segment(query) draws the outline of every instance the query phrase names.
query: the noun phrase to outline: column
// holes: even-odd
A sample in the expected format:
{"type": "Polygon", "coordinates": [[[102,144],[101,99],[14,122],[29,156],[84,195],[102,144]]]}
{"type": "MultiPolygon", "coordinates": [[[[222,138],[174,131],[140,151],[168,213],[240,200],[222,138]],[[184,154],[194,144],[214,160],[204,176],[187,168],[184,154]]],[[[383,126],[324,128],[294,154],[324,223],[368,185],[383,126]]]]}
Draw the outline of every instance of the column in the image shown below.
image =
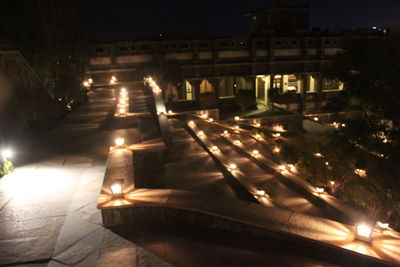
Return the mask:
{"type": "Polygon", "coordinates": [[[321,105],[323,94],[323,79],[319,74],[316,79],[316,86],[315,91],[316,89],[315,102],[315,107],[318,111],[319,110],[321,105]]]}
{"type": "Polygon", "coordinates": [[[192,90],[194,98],[195,104],[198,106],[200,106],[200,84],[202,80],[192,80],[191,82],[192,86],[192,90]]]}
{"type": "Polygon", "coordinates": [[[301,84],[300,90],[301,98],[301,112],[303,113],[306,111],[307,107],[307,97],[306,95],[307,89],[309,86],[309,75],[307,74],[300,74],[301,84]]]}
{"type": "Polygon", "coordinates": [[[215,100],[215,104],[218,105],[219,101],[219,93],[220,83],[221,79],[213,78],[215,79],[210,79],[210,83],[212,84],[213,90],[213,95],[215,100]]]}

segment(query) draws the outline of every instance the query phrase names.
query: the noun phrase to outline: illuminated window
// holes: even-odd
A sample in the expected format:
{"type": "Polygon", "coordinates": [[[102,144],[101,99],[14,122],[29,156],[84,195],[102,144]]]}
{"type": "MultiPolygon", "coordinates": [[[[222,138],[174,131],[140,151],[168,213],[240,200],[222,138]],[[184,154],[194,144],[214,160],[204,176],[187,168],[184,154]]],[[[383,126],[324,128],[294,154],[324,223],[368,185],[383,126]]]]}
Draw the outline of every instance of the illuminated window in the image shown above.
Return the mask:
{"type": "Polygon", "coordinates": [[[213,91],[213,89],[211,83],[207,80],[203,80],[200,85],[200,94],[208,93],[213,91]]]}
{"type": "Polygon", "coordinates": [[[282,75],[274,75],[273,78],[273,88],[276,88],[281,89],[282,87],[282,75]]]}
{"type": "Polygon", "coordinates": [[[297,76],[295,75],[288,75],[288,80],[287,91],[290,92],[298,92],[299,90],[299,80],[297,76]]]}

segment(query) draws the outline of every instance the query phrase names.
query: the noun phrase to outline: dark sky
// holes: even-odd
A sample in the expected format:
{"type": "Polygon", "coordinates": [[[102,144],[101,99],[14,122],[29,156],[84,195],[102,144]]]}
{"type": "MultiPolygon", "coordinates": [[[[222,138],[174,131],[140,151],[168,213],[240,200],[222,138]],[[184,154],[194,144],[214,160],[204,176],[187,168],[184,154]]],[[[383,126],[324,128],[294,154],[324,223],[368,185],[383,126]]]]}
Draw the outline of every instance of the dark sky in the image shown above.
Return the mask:
{"type": "MultiPolygon", "coordinates": [[[[93,35],[94,41],[106,41],[147,39],[162,34],[171,38],[210,37],[244,37],[248,36],[250,27],[250,18],[243,15],[247,12],[257,8],[267,7],[276,1],[274,0],[238,0],[234,1],[218,0],[175,1],[171,0],[144,0],[140,1],[116,0],[103,1],[95,0],[88,0],[85,14],[93,35]]],[[[338,27],[353,28],[377,26],[382,27],[400,26],[400,0],[282,0],[281,3],[298,4],[309,4],[312,9],[310,19],[311,27],[338,27]]]]}

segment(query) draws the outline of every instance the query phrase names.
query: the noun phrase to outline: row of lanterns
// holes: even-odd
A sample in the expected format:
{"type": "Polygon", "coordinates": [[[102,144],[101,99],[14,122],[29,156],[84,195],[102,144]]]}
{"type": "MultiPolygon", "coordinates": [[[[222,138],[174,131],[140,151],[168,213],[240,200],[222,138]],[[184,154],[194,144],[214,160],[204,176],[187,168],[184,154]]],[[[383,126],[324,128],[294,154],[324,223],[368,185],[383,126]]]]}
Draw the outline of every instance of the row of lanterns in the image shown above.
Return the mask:
{"type": "MultiPolygon", "coordinates": [[[[373,230],[376,229],[381,230],[379,231],[390,229],[388,223],[377,222],[375,228],[365,223],[361,223],[356,226],[356,230],[355,235],[357,240],[367,242],[371,242],[373,230]]],[[[293,172],[297,171],[296,167],[292,164],[283,165],[282,164],[278,166],[278,171],[283,172],[288,171],[293,172]]],[[[266,190],[258,189],[255,194],[257,198],[270,197],[265,191],[266,190]]],[[[238,166],[234,163],[230,163],[225,167],[231,172],[238,171],[238,166]]],[[[321,195],[326,194],[324,187],[315,187],[315,195],[321,195]]],[[[216,153],[220,152],[220,150],[217,146],[213,145],[210,149],[211,152],[216,153]]],[[[262,154],[257,150],[252,150],[251,155],[256,158],[262,154]]],[[[206,138],[206,134],[202,131],[197,132],[198,137],[202,139],[206,138]]],[[[225,130],[220,134],[225,137],[229,137],[230,135],[229,131],[225,130]]],[[[196,125],[194,121],[189,121],[188,124],[193,129],[196,125]]],[[[242,142],[239,140],[235,140],[232,142],[236,145],[242,145],[242,142]]],[[[330,181],[329,186],[333,188],[336,187],[335,181],[330,181]]],[[[319,158],[325,157],[320,153],[315,153],[314,156],[319,158]]],[[[277,153],[281,152],[279,147],[275,147],[273,151],[277,153]]],[[[324,163],[329,166],[328,162],[324,163]]],[[[202,118],[206,118],[203,115],[202,118]]]]}
{"type": "MultiPolygon", "coordinates": [[[[268,193],[267,195],[264,190],[256,190],[255,194],[258,199],[268,197],[269,199],[269,197],[268,193]]],[[[233,172],[238,170],[238,166],[234,163],[229,163],[226,167],[228,171],[233,172]]],[[[220,152],[220,150],[217,145],[213,145],[209,148],[211,152],[216,153],[220,152]]],[[[206,138],[204,131],[199,131],[198,130],[197,135],[200,139],[202,139],[206,138]]],[[[261,154],[258,150],[254,150],[250,153],[255,157],[259,157],[261,154]]],[[[188,126],[192,128],[196,126],[195,122],[191,120],[191,121],[188,122],[188,126]]],[[[221,135],[227,137],[231,136],[230,135],[230,134],[226,129],[221,135]]],[[[208,122],[209,121],[208,114],[206,115],[202,114],[201,117],[204,119],[208,118],[208,122]]],[[[241,144],[241,140],[236,140],[233,142],[237,145],[241,144]]]]}
{"type": "Polygon", "coordinates": [[[117,109],[118,107],[118,115],[121,116],[125,116],[127,112],[129,109],[129,98],[127,89],[124,87],[123,86],[120,90],[119,95],[117,109]]]}

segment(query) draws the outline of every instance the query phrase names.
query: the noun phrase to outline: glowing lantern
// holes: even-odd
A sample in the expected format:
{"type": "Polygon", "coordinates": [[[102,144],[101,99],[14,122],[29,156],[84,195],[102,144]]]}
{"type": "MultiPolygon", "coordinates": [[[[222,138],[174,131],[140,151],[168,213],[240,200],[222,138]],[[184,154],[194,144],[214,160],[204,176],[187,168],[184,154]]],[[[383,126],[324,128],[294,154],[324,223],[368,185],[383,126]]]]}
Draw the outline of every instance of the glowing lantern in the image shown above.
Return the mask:
{"type": "Polygon", "coordinates": [[[280,152],[280,148],[277,146],[275,146],[275,148],[273,150],[274,153],[279,153],[280,152]]]}
{"type": "Polygon", "coordinates": [[[203,131],[199,131],[198,134],[198,135],[200,138],[204,138],[205,136],[204,132],[203,131]]]}
{"type": "Polygon", "coordinates": [[[240,119],[240,117],[239,116],[235,116],[234,119],[235,121],[239,121],[240,119]]]}
{"type": "Polygon", "coordinates": [[[256,134],[255,137],[256,139],[261,140],[262,138],[263,137],[259,134],[256,134]]]}
{"type": "Polygon", "coordinates": [[[286,166],[284,165],[279,165],[279,167],[278,167],[281,171],[285,171],[286,170],[286,166]]]}
{"type": "Polygon", "coordinates": [[[267,195],[266,194],[264,190],[257,190],[257,194],[259,197],[263,197],[267,195]]]}
{"type": "Polygon", "coordinates": [[[273,131],[280,132],[284,132],[285,131],[283,125],[277,124],[278,125],[273,125],[273,128],[272,126],[273,131]]]}
{"type": "Polygon", "coordinates": [[[208,122],[213,122],[215,120],[212,118],[207,119],[210,121],[208,122]]]}
{"type": "Polygon", "coordinates": [[[121,92],[127,92],[126,88],[124,87],[122,87],[120,91],[121,92]]]}
{"type": "Polygon", "coordinates": [[[173,114],[173,113],[170,109],[168,112],[169,115],[173,114]]]}
{"type": "Polygon", "coordinates": [[[316,187],[316,192],[319,194],[325,193],[323,192],[325,191],[324,188],[320,187],[316,187]]]}
{"type": "Polygon", "coordinates": [[[361,224],[356,226],[356,238],[361,241],[368,242],[371,240],[372,228],[365,224],[361,224]]]}
{"type": "Polygon", "coordinates": [[[111,184],[111,189],[113,197],[114,198],[119,198],[123,196],[123,189],[122,187],[123,179],[116,179],[112,185],[111,184]]]}
{"type": "Polygon", "coordinates": [[[83,84],[84,87],[89,87],[90,85],[90,83],[86,81],[84,81],[83,84]]]}
{"type": "Polygon", "coordinates": [[[257,150],[253,150],[252,153],[253,156],[256,157],[260,155],[260,152],[257,150]]]}
{"type": "Polygon", "coordinates": [[[255,126],[257,127],[261,127],[261,124],[260,123],[256,123],[255,126]]]}
{"type": "Polygon", "coordinates": [[[240,130],[240,126],[239,125],[235,125],[234,127],[236,131],[239,131],[240,130]]]}
{"type": "Polygon", "coordinates": [[[355,169],[354,173],[360,176],[361,177],[366,177],[367,175],[366,170],[360,169],[355,169]]]}
{"type": "Polygon", "coordinates": [[[224,130],[222,134],[223,136],[228,137],[229,137],[230,133],[226,130],[224,130]]]}
{"type": "Polygon", "coordinates": [[[313,120],[315,121],[319,121],[319,118],[318,117],[314,117],[313,120]]]}
{"type": "Polygon", "coordinates": [[[207,119],[209,115],[207,114],[209,113],[205,113],[200,116],[204,119],[207,119]]]}
{"type": "Polygon", "coordinates": [[[288,168],[289,167],[291,172],[295,172],[297,170],[294,164],[288,164],[288,168]]]}
{"type": "Polygon", "coordinates": [[[231,171],[237,169],[237,165],[233,163],[229,164],[228,170],[229,169],[231,171]]]}
{"type": "Polygon", "coordinates": [[[314,156],[318,158],[320,158],[324,156],[320,153],[314,153],[314,156]]]}
{"type": "Polygon", "coordinates": [[[115,140],[115,144],[118,146],[123,146],[125,142],[124,138],[116,138],[115,140]]]}
{"type": "Polygon", "coordinates": [[[88,81],[91,85],[92,84],[94,83],[93,80],[93,79],[89,78],[88,81]]]}
{"type": "Polygon", "coordinates": [[[281,134],[279,133],[274,133],[271,135],[275,138],[277,138],[281,136],[281,134]]]}
{"type": "Polygon", "coordinates": [[[216,146],[212,146],[211,149],[212,152],[218,152],[219,150],[220,149],[216,146]]]}
{"type": "Polygon", "coordinates": [[[194,127],[195,125],[194,121],[192,120],[188,122],[188,124],[190,127],[194,127]]]}
{"type": "Polygon", "coordinates": [[[125,114],[126,111],[125,108],[121,108],[120,107],[119,112],[121,115],[125,114]]]}
{"type": "Polygon", "coordinates": [[[242,144],[240,140],[235,140],[233,143],[236,145],[241,145],[242,144]]]}

